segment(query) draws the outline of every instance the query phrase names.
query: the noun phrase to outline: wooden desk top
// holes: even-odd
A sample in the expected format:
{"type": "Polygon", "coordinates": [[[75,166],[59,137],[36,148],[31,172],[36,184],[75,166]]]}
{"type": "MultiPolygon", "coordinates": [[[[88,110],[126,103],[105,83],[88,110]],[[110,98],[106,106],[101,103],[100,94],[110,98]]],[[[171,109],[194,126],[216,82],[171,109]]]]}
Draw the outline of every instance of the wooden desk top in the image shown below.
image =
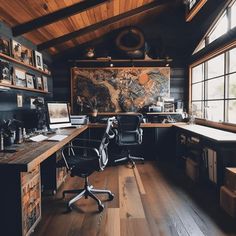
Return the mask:
{"type": "Polygon", "coordinates": [[[195,125],[197,124],[192,125],[184,124],[174,124],[174,126],[185,130],[188,131],[195,133],[195,134],[203,136],[209,139],[213,140],[217,142],[236,142],[236,133],[234,133],[217,129],[200,125],[195,125]]]}
{"type": "MultiPolygon", "coordinates": [[[[173,123],[141,123],[140,127],[143,128],[160,128],[171,127],[175,124],[173,123]]],[[[91,128],[101,128],[106,127],[106,124],[104,123],[92,123],[88,124],[88,127],[91,128]]]]}
{"type": "Polygon", "coordinates": [[[3,153],[5,152],[0,153],[0,168],[7,168],[17,170],[23,172],[27,172],[31,170],[53,154],[73,139],[77,137],[81,133],[87,129],[87,124],[79,128],[63,129],[62,128],[61,133],[69,136],[61,141],[56,142],[52,141],[32,142],[26,142],[17,146],[17,152],[13,153],[3,153]]]}

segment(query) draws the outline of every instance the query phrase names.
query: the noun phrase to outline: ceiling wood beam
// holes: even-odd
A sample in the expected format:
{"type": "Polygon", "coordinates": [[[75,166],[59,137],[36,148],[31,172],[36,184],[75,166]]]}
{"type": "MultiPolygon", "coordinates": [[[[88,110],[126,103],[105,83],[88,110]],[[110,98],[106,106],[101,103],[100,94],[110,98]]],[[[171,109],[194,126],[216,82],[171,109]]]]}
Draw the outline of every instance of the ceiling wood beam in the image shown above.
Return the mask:
{"type": "Polygon", "coordinates": [[[78,37],[96,30],[103,27],[113,24],[126,18],[131,17],[136,15],[153,9],[160,6],[168,4],[170,1],[166,0],[158,0],[160,1],[155,1],[150,3],[121,14],[107,19],[94,24],[84,28],[78,30],[67,34],[48,41],[38,45],[38,50],[43,50],[52,47],[56,45],[70,40],[74,38],[78,37]]]}
{"type": "Polygon", "coordinates": [[[110,0],[84,0],[84,1],[77,3],[65,8],[59,10],[41,17],[32,20],[14,27],[12,29],[13,36],[18,36],[28,32],[47,25],[53,23],[71,16],[77,14],[94,7],[109,1],[110,0]]]}

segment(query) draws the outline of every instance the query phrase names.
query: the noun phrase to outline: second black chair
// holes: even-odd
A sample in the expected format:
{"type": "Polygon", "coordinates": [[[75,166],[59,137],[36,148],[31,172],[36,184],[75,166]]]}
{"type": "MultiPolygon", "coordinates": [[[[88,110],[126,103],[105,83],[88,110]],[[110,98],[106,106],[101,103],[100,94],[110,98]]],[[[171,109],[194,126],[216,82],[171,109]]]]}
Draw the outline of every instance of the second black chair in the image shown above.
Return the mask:
{"type": "Polygon", "coordinates": [[[144,158],[140,157],[131,156],[130,151],[130,147],[133,146],[140,145],[142,142],[143,131],[140,127],[140,124],[142,120],[143,116],[140,114],[126,114],[128,115],[123,115],[117,116],[117,120],[118,124],[117,129],[114,130],[116,134],[116,141],[119,146],[124,147],[125,155],[121,158],[114,161],[116,163],[123,161],[126,161],[132,164],[132,167],[136,166],[134,161],[140,161],[144,162],[144,158]]]}

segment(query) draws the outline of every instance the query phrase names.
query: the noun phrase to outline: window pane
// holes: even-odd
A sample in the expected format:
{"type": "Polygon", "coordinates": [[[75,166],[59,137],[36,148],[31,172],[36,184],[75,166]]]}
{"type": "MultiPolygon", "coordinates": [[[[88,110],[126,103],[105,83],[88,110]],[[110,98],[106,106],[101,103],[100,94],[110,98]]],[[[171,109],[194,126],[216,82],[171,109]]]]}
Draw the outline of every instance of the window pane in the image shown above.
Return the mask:
{"type": "Polygon", "coordinates": [[[228,122],[232,123],[236,123],[236,100],[231,100],[229,101],[228,102],[228,107],[229,105],[228,112],[228,122]]]}
{"type": "Polygon", "coordinates": [[[224,73],[224,54],[222,54],[212,59],[207,62],[208,64],[208,73],[207,77],[208,79],[211,78],[225,74],[224,73]]]}
{"type": "Polygon", "coordinates": [[[205,99],[223,99],[224,97],[224,77],[219,77],[221,78],[218,78],[207,81],[207,98],[205,99]]]}
{"type": "Polygon", "coordinates": [[[229,72],[236,72],[236,48],[233,49],[229,51],[229,59],[230,57],[229,61],[229,65],[230,63],[229,68],[229,72]]]}
{"type": "Polygon", "coordinates": [[[196,0],[189,0],[189,10],[191,10],[195,4],[196,2],[196,0]]]}
{"type": "Polygon", "coordinates": [[[219,20],[216,24],[216,26],[209,36],[209,43],[210,43],[221,36],[227,32],[228,28],[228,20],[225,12],[224,14],[219,20]]]}
{"type": "Polygon", "coordinates": [[[195,100],[202,100],[202,89],[203,83],[196,83],[198,84],[193,84],[192,87],[192,98],[193,102],[195,100]]]}
{"type": "Polygon", "coordinates": [[[192,68],[192,83],[198,82],[203,80],[204,76],[203,78],[203,64],[201,64],[197,66],[192,68]]]}
{"type": "Polygon", "coordinates": [[[236,74],[232,74],[230,75],[229,76],[229,98],[236,98],[236,74]]]}
{"type": "Polygon", "coordinates": [[[223,108],[223,103],[225,102],[221,101],[209,101],[207,102],[208,112],[208,117],[205,117],[209,120],[216,121],[216,122],[223,121],[223,113],[224,115],[223,108]]]}
{"type": "Polygon", "coordinates": [[[205,38],[204,41],[203,39],[194,51],[193,54],[197,53],[199,51],[205,47],[205,38]]]}
{"type": "Polygon", "coordinates": [[[194,115],[199,118],[203,118],[202,106],[202,102],[192,102],[192,109],[193,115],[194,115]]]}
{"type": "Polygon", "coordinates": [[[236,2],[232,5],[231,10],[231,29],[236,26],[236,2]]]}

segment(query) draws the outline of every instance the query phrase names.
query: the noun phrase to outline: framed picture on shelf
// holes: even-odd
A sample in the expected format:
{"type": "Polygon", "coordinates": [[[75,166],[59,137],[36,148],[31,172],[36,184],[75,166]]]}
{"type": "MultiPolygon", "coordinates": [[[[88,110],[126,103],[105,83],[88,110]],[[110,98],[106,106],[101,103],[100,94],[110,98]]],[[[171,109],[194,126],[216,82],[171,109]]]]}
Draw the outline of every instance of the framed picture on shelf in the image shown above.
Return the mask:
{"type": "Polygon", "coordinates": [[[33,65],[33,51],[30,49],[22,45],[16,41],[14,40],[12,40],[12,54],[14,58],[28,65],[33,65]]]}
{"type": "Polygon", "coordinates": [[[16,86],[25,87],[26,87],[26,71],[22,69],[18,68],[15,67],[14,70],[14,83],[16,86]]]}
{"type": "Polygon", "coordinates": [[[0,60],[0,83],[8,84],[12,84],[12,67],[10,63],[6,61],[0,60]]]}
{"type": "Polygon", "coordinates": [[[21,61],[21,54],[22,50],[21,46],[22,48],[21,44],[14,40],[11,41],[12,49],[12,56],[16,59],[20,61],[21,61]]]}
{"type": "Polygon", "coordinates": [[[42,90],[43,90],[43,84],[42,77],[41,76],[37,76],[36,79],[36,81],[37,89],[42,90]]]}
{"type": "Polygon", "coordinates": [[[30,49],[26,47],[22,46],[21,49],[22,50],[21,53],[21,61],[26,64],[28,65],[32,65],[33,67],[33,51],[30,49]]]}
{"type": "Polygon", "coordinates": [[[43,61],[42,54],[40,52],[36,51],[34,51],[34,59],[36,68],[37,68],[41,70],[45,69],[43,67],[43,61]]]}
{"type": "Polygon", "coordinates": [[[31,74],[27,73],[26,72],[25,78],[26,76],[26,84],[28,88],[30,88],[34,89],[35,87],[34,83],[35,79],[35,76],[31,74]]]}
{"type": "Polygon", "coordinates": [[[2,53],[6,55],[10,56],[10,41],[7,39],[1,36],[0,37],[0,53],[2,53]]]}
{"type": "Polygon", "coordinates": [[[48,93],[48,84],[47,77],[46,76],[42,76],[43,84],[44,91],[47,91],[48,93]]]}

